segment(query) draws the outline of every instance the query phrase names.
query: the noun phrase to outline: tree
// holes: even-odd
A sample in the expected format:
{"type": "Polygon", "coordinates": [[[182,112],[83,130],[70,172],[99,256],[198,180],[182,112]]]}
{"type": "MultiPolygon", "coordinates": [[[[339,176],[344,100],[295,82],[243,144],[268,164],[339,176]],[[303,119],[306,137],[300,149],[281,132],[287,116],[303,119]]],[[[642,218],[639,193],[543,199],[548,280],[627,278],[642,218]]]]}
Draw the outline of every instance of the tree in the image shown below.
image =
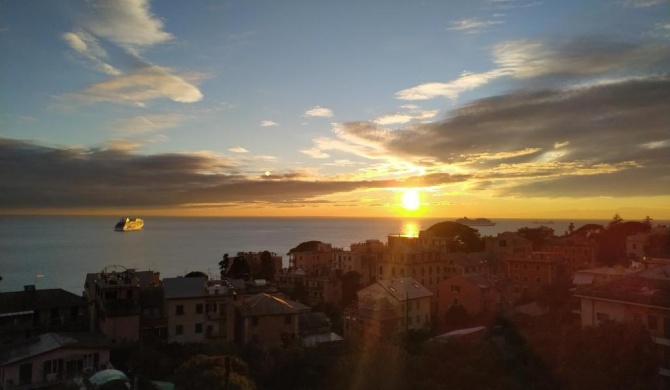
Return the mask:
{"type": "Polygon", "coordinates": [[[653,224],[653,220],[650,216],[646,216],[644,220],[643,221],[644,224],[649,226],[651,228],[653,224]]]}
{"type": "Polygon", "coordinates": [[[175,372],[174,381],[176,389],[181,390],[217,390],[240,389],[251,390],[256,389],[254,382],[247,377],[248,373],[248,369],[245,363],[238,358],[227,356],[216,356],[196,355],[182,364],[175,372]]]}
{"type": "Polygon", "coordinates": [[[323,242],[312,240],[314,241],[309,241],[303,242],[291,249],[290,248],[289,255],[290,253],[299,252],[304,252],[315,251],[320,243],[321,245],[322,243],[323,242]]]}
{"type": "Polygon", "coordinates": [[[484,244],[477,230],[465,225],[451,221],[445,221],[433,225],[426,229],[427,231],[432,233],[437,237],[449,239],[446,249],[450,252],[465,252],[469,253],[483,251],[484,244]]]}
{"type": "Polygon", "coordinates": [[[263,279],[271,281],[274,280],[274,276],[276,272],[275,265],[273,261],[272,255],[268,250],[261,252],[260,257],[260,269],[259,276],[263,279]]]}
{"type": "Polygon", "coordinates": [[[524,227],[517,230],[517,234],[531,241],[533,245],[533,250],[536,251],[542,250],[545,245],[554,237],[554,230],[551,228],[543,225],[538,227],[532,228],[528,227],[524,227]]]}
{"type": "Polygon", "coordinates": [[[342,298],[341,307],[346,307],[353,301],[357,298],[357,293],[361,286],[360,279],[361,281],[361,276],[358,272],[354,271],[350,271],[342,275],[341,282],[342,280],[342,298]]]}
{"type": "Polygon", "coordinates": [[[644,247],[644,251],[645,255],[650,257],[665,258],[670,258],[670,233],[666,233],[664,234],[653,234],[649,236],[646,243],[644,247]]]}
{"type": "Polygon", "coordinates": [[[183,277],[205,277],[207,280],[208,278],[208,277],[204,272],[198,271],[192,271],[188,273],[183,277]]]}
{"type": "Polygon", "coordinates": [[[228,253],[225,253],[222,260],[218,263],[220,268],[220,274],[222,279],[225,278],[228,271],[228,267],[230,266],[230,259],[228,253]]]}
{"type": "Polygon", "coordinates": [[[610,229],[619,225],[624,221],[618,213],[614,215],[613,219],[609,222],[608,227],[608,229],[610,229]]]}

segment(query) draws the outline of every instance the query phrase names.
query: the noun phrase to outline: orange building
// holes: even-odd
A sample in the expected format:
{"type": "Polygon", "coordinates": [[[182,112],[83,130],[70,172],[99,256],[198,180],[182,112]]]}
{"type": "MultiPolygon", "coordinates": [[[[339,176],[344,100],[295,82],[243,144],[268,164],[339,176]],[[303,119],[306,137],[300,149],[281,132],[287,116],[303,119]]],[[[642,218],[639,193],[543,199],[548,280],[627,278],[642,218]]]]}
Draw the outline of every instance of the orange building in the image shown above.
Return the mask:
{"type": "Polygon", "coordinates": [[[332,266],[334,253],[331,244],[319,242],[314,242],[309,250],[297,251],[289,253],[289,268],[298,269],[302,269],[306,271],[318,267],[325,266],[329,267],[332,266]]]}
{"type": "Polygon", "coordinates": [[[512,290],[510,296],[515,299],[519,299],[522,295],[531,296],[535,296],[543,286],[548,285],[555,284],[559,277],[566,276],[560,266],[560,262],[557,254],[545,252],[534,252],[530,255],[520,256],[516,256],[508,260],[507,264],[508,268],[508,277],[510,281],[512,290]]]}
{"type": "Polygon", "coordinates": [[[464,274],[451,277],[439,283],[437,302],[438,309],[437,314],[440,318],[444,318],[448,309],[453,306],[460,305],[464,307],[470,315],[476,315],[482,313],[491,313],[496,310],[500,301],[501,297],[493,281],[479,274],[464,274]]]}

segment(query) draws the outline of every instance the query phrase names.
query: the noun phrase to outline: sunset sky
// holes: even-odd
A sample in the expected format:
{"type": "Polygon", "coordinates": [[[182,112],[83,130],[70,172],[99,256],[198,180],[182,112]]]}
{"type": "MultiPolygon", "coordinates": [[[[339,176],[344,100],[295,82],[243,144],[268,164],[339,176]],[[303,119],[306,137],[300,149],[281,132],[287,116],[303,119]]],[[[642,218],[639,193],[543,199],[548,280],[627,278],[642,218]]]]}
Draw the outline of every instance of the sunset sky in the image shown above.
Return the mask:
{"type": "Polygon", "coordinates": [[[362,0],[326,0],[78,1],[5,0],[0,2],[0,213],[32,213],[242,216],[377,216],[579,218],[610,218],[617,212],[625,219],[670,219],[670,4],[667,0],[547,1],[517,0],[362,0]],[[402,198],[418,202],[418,207],[403,207],[402,198]]]}

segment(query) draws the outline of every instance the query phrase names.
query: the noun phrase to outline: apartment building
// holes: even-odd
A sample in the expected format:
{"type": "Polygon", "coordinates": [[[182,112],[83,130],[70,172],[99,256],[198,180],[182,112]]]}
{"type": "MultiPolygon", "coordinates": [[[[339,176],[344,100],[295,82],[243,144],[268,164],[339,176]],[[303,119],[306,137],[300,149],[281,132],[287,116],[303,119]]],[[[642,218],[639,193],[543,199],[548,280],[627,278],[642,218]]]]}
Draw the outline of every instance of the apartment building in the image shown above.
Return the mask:
{"type": "Polygon", "coordinates": [[[234,301],[235,297],[234,290],[230,284],[225,281],[209,281],[204,277],[179,277],[175,278],[164,278],[163,283],[165,294],[165,310],[167,314],[167,342],[190,343],[197,343],[209,340],[225,340],[232,341],[234,333],[234,301]]]}
{"type": "Polygon", "coordinates": [[[561,277],[567,277],[564,270],[560,265],[560,260],[558,254],[547,252],[533,252],[529,255],[521,256],[516,256],[507,260],[508,274],[508,278],[510,281],[510,296],[515,299],[525,296],[535,296],[543,286],[555,284],[561,277]]]}
{"type": "Polygon", "coordinates": [[[579,291],[575,294],[580,300],[580,317],[582,326],[596,326],[606,321],[637,322],[645,324],[658,348],[658,353],[661,358],[661,366],[659,370],[659,374],[666,385],[670,385],[670,265],[663,265],[637,272],[607,283],[579,291]]]}
{"type": "Polygon", "coordinates": [[[310,308],[298,302],[263,293],[244,298],[235,303],[236,312],[235,337],[236,342],[243,344],[252,343],[265,349],[284,347],[299,340],[299,317],[301,313],[308,312],[310,308]]]}
{"type": "Polygon", "coordinates": [[[431,307],[432,293],[414,279],[409,277],[378,280],[373,284],[358,291],[358,300],[344,310],[344,337],[355,339],[364,344],[377,344],[381,339],[390,337],[397,333],[409,330],[420,330],[429,328],[432,324],[431,307]]]}
{"type": "Polygon", "coordinates": [[[138,271],[120,266],[105,267],[100,273],[89,273],[86,278],[84,296],[87,302],[90,330],[94,332],[101,332],[113,341],[118,342],[126,341],[131,342],[138,340],[140,335],[141,291],[151,287],[160,286],[160,273],[152,271],[138,271]]]}

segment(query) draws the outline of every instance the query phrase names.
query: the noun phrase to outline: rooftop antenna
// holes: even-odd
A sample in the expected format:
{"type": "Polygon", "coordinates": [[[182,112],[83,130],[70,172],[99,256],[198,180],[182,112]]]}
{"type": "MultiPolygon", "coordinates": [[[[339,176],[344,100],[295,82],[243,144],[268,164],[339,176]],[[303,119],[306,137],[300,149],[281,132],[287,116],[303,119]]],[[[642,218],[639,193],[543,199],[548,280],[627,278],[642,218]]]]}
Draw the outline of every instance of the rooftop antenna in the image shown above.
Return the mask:
{"type": "Polygon", "coordinates": [[[33,286],[34,284],[36,287],[36,283],[38,278],[43,278],[45,274],[39,273],[35,275],[33,286]]]}

